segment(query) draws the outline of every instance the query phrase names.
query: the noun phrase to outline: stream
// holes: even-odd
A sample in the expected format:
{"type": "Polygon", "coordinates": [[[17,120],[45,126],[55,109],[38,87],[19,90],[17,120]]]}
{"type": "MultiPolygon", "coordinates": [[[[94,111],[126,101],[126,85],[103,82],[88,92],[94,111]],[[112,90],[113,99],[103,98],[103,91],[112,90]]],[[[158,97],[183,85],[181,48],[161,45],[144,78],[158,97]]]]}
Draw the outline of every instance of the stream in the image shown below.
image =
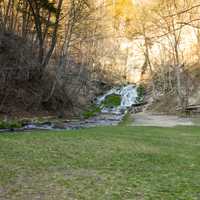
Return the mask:
{"type": "Polygon", "coordinates": [[[100,108],[100,112],[94,116],[87,119],[80,120],[80,119],[76,120],[60,121],[55,122],[47,121],[43,123],[28,123],[21,128],[17,129],[0,129],[0,132],[12,131],[45,130],[72,130],[86,128],[104,126],[117,126],[123,119],[126,113],[132,108],[133,113],[130,111],[131,115],[134,115],[134,121],[131,126],[148,126],[169,127],[173,127],[179,125],[185,125],[189,126],[194,125],[193,118],[187,118],[175,116],[163,115],[158,115],[146,112],[142,112],[144,107],[142,103],[142,109],[138,111],[138,102],[137,85],[129,85],[115,87],[108,91],[103,95],[96,98],[95,104],[100,108]],[[113,106],[105,107],[103,102],[111,95],[116,95],[121,98],[118,106],[113,106]]]}
{"type": "Polygon", "coordinates": [[[123,119],[124,116],[130,107],[135,106],[133,105],[137,103],[137,89],[136,85],[135,85],[129,84],[131,85],[121,86],[115,87],[105,93],[104,95],[97,97],[96,104],[98,106],[102,105],[101,104],[106,98],[107,97],[111,95],[118,95],[121,97],[121,101],[119,106],[113,107],[101,107],[101,112],[99,113],[95,116],[88,119],[82,120],[74,120],[61,123],[46,122],[41,124],[35,123],[28,124],[23,127],[23,130],[55,130],[70,130],[77,129],[94,127],[101,126],[115,126],[119,124],[123,119]]]}

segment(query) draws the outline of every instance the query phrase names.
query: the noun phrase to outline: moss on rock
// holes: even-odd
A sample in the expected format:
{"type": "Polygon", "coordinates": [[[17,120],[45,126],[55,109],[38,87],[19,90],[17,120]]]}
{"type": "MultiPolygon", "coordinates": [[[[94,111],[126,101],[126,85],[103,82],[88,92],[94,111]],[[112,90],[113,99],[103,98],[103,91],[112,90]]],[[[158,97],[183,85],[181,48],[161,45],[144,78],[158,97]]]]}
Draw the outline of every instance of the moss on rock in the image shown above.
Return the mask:
{"type": "Polygon", "coordinates": [[[116,94],[112,94],[108,96],[107,96],[103,102],[102,101],[102,106],[108,108],[116,107],[120,106],[121,102],[121,96],[116,94]]]}

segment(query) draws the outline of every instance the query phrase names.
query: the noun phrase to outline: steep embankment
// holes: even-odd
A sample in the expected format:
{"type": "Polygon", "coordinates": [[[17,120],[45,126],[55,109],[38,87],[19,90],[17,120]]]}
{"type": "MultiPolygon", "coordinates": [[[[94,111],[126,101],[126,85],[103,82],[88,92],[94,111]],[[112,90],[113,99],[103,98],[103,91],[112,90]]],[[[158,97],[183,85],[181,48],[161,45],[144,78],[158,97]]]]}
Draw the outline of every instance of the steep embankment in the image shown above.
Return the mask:
{"type": "Polygon", "coordinates": [[[82,65],[74,61],[71,57],[69,63],[70,67],[66,66],[66,74],[59,74],[56,58],[52,58],[50,64],[43,71],[40,66],[36,57],[37,53],[27,40],[26,42],[20,37],[12,33],[4,33],[0,32],[0,117],[10,116],[13,117],[19,116],[20,117],[47,116],[51,115],[70,118],[75,115],[80,115],[82,109],[88,106],[90,102],[97,94],[101,94],[107,88],[107,84],[97,80],[93,81],[90,80],[90,72],[87,65],[82,65]]]}
{"type": "MultiPolygon", "coordinates": [[[[182,73],[181,76],[184,77],[181,81],[182,87],[182,92],[184,96],[185,101],[187,101],[186,98],[188,98],[188,105],[200,105],[200,87],[199,83],[200,77],[200,64],[196,63],[187,67],[182,73]]],[[[176,114],[177,114],[178,102],[178,98],[175,89],[173,91],[165,93],[159,90],[157,91],[157,95],[153,102],[149,104],[148,109],[150,111],[154,113],[176,114]]]]}
{"type": "Polygon", "coordinates": [[[35,56],[37,54],[31,49],[35,49],[29,45],[28,41],[25,41],[21,38],[11,33],[0,33],[0,116],[20,116],[47,115],[55,113],[61,109],[61,107],[66,108],[70,105],[70,101],[64,96],[61,88],[56,88],[54,94],[50,96],[51,89],[54,81],[52,77],[47,73],[45,75],[41,74],[40,67],[35,56]],[[65,98],[65,101],[62,100],[65,98]]]}
{"type": "Polygon", "coordinates": [[[200,63],[196,63],[198,64],[193,65],[189,68],[190,78],[190,83],[189,87],[191,90],[189,98],[189,104],[192,105],[196,104],[200,105],[200,87],[199,83],[200,77],[200,63]]]}
{"type": "Polygon", "coordinates": [[[5,115],[20,114],[25,113],[29,111],[29,109],[35,107],[37,101],[39,103],[39,97],[41,92],[40,89],[40,83],[36,80],[38,73],[37,71],[38,69],[36,60],[34,58],[34,54],[32,53],[28,44],[19,37],[13,34],[9,33],[0,33],[0,66],[1,64],[0,71],[0,111],[1,115],[7,114],[5,115]]]}

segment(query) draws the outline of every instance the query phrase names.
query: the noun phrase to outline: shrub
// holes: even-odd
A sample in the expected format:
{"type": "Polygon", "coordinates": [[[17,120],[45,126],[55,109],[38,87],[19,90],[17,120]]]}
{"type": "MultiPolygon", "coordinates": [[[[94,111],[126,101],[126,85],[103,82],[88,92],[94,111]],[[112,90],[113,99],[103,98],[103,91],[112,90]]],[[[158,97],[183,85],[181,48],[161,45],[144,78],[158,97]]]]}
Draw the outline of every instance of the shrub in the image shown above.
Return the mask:
{"type": "Polygon", "coordinates": [[[87,119],[94,116],[100,112],[101,110],[101,108],[99,106],[93,105],[89,107],[89,109],[84,112],[83,111],[83,116],[86,120],[87,119]]]}
{"type": "Polygon", "coordinates": [[[21,128],[22,126],[22,124],[20,122],[16,121],[0,121],[0,129],[8,129],[17,128],[21,128]]]}
{"type": "Polygon", "coordinates": [[[137,101],[139,102],[143,102],[145,93],[145,87],[143,85],[139,85],[137,88],[137,95],[138,93],[137,101]]]}

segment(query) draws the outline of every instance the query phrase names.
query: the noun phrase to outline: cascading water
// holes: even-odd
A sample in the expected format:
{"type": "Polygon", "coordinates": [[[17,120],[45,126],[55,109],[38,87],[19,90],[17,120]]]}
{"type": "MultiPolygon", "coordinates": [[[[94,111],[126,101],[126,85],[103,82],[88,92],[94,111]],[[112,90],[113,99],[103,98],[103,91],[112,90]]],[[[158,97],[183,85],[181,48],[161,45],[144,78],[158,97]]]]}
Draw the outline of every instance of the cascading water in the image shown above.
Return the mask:
{"type": "Polygon", "coordinates": [[[104,95],[97,98],[97,104],[101,109],[101,113],[99,113],[95,116],[88,119],[78,121],[60,122],[60,124],[58,124],[51,122],[46,122],[41,124],[33,123],[29,123],[22,128],[22,130],[38,129],[53,130],[58,130],[62,129],[67,130],[75,129],[92,127],[101,126],[109,126],[118,125],[121,121],[126,111],[135,104],[137,103],[137,96],[138,98],[137,90],[137,86],[133,85],[125,85],[127,86],[116,87],[110,90],[104,94],[104,95]],[[118,106],[113,106],[105,107],[104,102],[109,95],[117,95],[118,99],[120,99],[119,104],[118,106]]]}
{"type": "Polygon", "coordinates": [[[106,98],[107,97],[114,94],[115,95],[119,95],[121,98],[121,102],[119,106],[111,108],[103,107],[102,108],[101,112],[104,113],[111,113],[120,114],[125,111],[129,108],[133,106],[133,105],[137,103],[137,96],[138,98],[137,90],[137,86],[135,85],[129,84],[131,85],[128,85],[120,87],[116,87],[110,90],[104,94],[104,95],[97,98],[97,105],[101,105],[102,103],[106,98]]]}

